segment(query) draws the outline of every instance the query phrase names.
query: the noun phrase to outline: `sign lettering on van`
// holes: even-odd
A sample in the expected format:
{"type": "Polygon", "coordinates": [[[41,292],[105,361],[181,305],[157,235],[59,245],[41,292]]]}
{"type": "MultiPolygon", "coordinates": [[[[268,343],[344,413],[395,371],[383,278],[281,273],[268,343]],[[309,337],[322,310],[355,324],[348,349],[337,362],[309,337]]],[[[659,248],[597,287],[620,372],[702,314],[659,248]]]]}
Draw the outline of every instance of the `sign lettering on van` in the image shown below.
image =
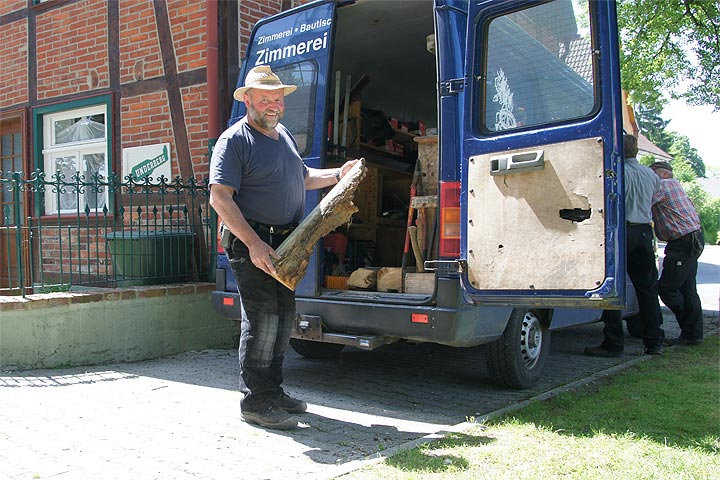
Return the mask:
{"type": "MultiPolygon", "coordinates": [[[[254,65],[257,66],[291,58],[298,55],[302,55],[327,49],[327,43],[328,31],[314,38],[306,39],[275,48],[269,47],[260,49],[255,51],[256,59],[254,65]]],[[[330,27],[332,23],[332,19],[322,19],[309,23],[303,23],[287,29],[267,35],[258,35],[257,40],[257,45],[263,45],[292,37],[295,33],[306,33],[325,28],[330,27]]]]}

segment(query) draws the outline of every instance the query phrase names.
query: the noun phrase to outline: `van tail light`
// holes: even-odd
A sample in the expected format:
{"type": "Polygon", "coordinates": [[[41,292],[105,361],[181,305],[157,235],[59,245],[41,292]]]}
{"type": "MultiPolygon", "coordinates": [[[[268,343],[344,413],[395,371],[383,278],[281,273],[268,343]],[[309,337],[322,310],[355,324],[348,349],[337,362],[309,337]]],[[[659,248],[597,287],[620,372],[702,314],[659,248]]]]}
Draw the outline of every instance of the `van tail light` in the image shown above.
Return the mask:
{"type": "Polygon", "coordinates": [[[444,257],[459,258],[460,252],[460,182],[440,182],[440,221],[439,244],[439,256],[444,257]]]}

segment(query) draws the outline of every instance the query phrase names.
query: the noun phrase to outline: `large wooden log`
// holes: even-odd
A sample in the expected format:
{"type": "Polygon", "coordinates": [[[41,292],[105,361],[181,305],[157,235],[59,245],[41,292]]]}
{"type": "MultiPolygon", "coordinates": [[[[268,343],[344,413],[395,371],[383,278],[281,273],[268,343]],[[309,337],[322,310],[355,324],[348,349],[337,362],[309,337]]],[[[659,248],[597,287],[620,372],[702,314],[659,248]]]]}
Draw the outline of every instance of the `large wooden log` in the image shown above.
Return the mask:
{"type": "Polygon", "coordinates": [[[344,177],[332,189],[276,250],[281,258],[272,261],[277,273],[272,276],[292,291],[305,274],[313,248],[318,240],[342,225],[349,222],[352,216],[359,209],[352,202],[355,191],[364,177],[366,172],[365,161],[362,157],[344,177]]]}

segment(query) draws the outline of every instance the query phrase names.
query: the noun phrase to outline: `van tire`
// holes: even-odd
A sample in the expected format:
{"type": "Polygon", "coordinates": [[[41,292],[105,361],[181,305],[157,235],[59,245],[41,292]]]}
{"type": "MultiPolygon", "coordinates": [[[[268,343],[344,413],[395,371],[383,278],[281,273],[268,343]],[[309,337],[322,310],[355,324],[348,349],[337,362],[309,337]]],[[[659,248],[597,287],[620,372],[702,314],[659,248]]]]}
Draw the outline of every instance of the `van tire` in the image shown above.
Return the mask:
{"type": "Polygon", "coordinates": [[[290,341],[290,346],[299,354],[307,358],[330,358],[336,355],[343,350],[344,345],[340,344],[326,343],[314,341],[291,338],[290,341]]]}
{"type": "Polygon", "coordinates": [[[536,384],[542,376],[550,350],[550,340],[551,336],[543,312],[522,307],[513,309],[503,335],[497,340],[489,344],[486,353],[486,359],[491,379],[499,385],[517,389],[524,389],[529,388],[536,384]]]}

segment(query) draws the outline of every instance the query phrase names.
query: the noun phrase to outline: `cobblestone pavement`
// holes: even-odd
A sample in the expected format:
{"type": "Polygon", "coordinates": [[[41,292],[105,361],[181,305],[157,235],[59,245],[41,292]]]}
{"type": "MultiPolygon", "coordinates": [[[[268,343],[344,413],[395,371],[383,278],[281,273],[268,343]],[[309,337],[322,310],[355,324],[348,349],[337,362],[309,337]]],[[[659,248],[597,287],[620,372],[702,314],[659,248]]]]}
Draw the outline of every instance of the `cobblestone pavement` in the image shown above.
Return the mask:
{"type": "MultiPolygon", "coordinates": [[[[580,355],[584,346],[598,344],[602,336],[600,323],[553,332],[553,349],[543,381],[527,392],[502,389],[490,383],[482,358],[483,348],[454,349],[435,345],[390,344],[371,353],[349,349],[333,360],[308,360],[291,352],[286,363],[286,390],[311,404],[298,430],[287,432],[269,431],[242,423],[239,417],[239,393],[237,387],[237,352],[228,349],[193,352],[146,362],[50,370],[0,373],[0,479],[143,479],[300,479],[331,478],[359,465],[371,457],[396,450],[427,435],[448,430],[472,417],[476,418],[613,367],[634,362],[641,354],[641,341],[628,338],[624,359],[593,358],[580,355]]],[[[718,314],[710,311],[706,321],[707,332],[717,332],[718,314]]],[[[669,337],[677,335],[677,323],[666,313],[665,329],[669,337]]]]}

